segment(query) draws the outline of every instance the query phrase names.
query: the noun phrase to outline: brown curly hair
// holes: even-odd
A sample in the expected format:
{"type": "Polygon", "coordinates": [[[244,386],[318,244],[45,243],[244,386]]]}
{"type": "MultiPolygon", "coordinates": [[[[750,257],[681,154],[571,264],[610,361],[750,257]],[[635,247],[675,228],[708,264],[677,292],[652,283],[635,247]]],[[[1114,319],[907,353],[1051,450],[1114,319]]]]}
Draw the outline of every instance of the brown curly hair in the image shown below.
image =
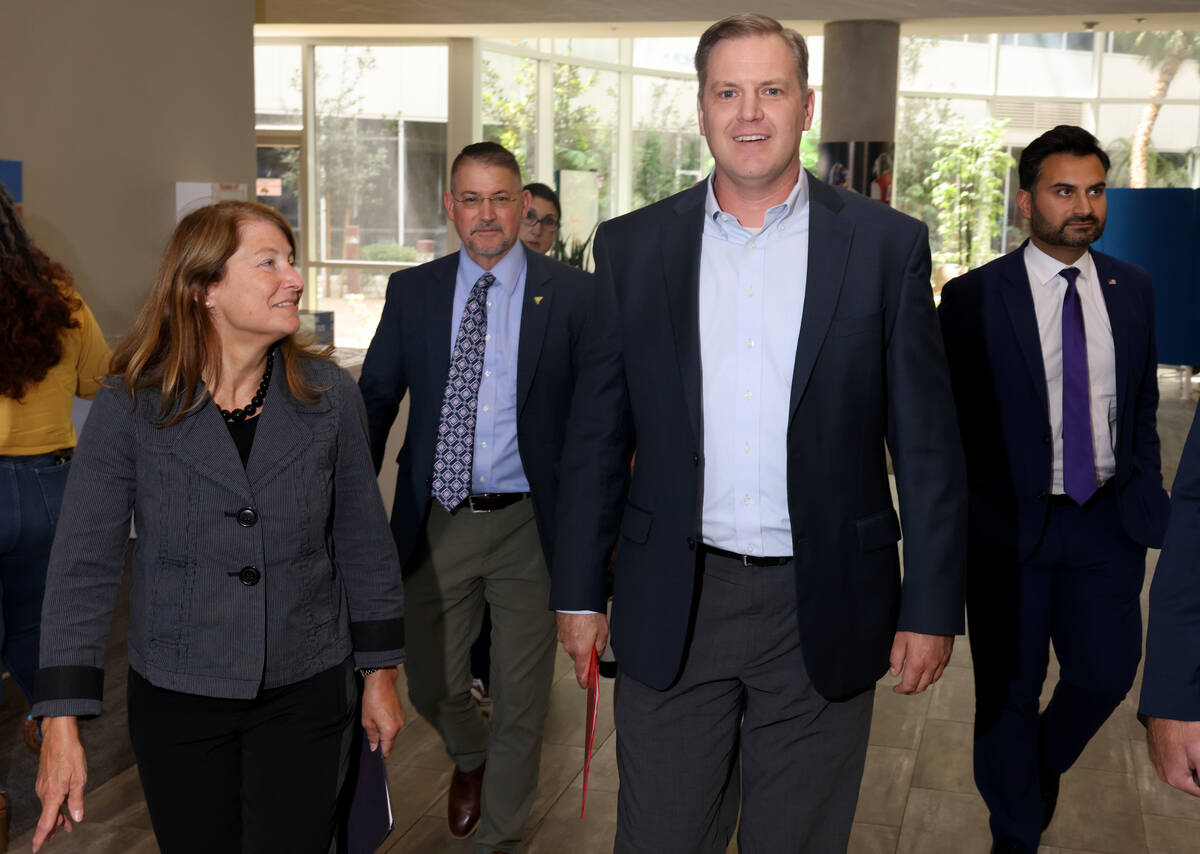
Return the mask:
{"type": "Polygon", "coordinates": [[[61,359],[63,351],[62,331],[81,326],[71,314],[83,305],[73,293],[73,279],[63,266],[52,260],[34,244],[24,227],[12,198],[0,184],[0,395],[20,400],[30,388],[43,380],[51,368],[61,359]]]}

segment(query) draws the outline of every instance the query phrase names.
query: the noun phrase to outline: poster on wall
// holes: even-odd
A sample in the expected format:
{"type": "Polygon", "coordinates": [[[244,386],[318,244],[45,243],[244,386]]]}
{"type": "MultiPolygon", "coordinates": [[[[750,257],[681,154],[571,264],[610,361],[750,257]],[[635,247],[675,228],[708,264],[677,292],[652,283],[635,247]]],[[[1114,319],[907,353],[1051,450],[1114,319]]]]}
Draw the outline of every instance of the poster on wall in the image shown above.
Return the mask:
{"type": "Polygon", "coordinates": [[[819,146],[819,158],[817,168],[817,177],[834,186],[843,188],[891,205],[891,196],[894,146],[893,142],[821,142],[819,146]]]}
{"type": "Polygon", "coordinates": [[[0,159],[0,182],[17,203],[19,212],[23,198],[22,173],[22,161],[0,159]]]}
{"type": "Polygon", "coordinates": [[[190,212],[211,203],[224,200],[233,200],[244,201],[249,200],[248,185],[244,183],[222,182],[176,182],[176,218],[177,222],[190,212]]]}

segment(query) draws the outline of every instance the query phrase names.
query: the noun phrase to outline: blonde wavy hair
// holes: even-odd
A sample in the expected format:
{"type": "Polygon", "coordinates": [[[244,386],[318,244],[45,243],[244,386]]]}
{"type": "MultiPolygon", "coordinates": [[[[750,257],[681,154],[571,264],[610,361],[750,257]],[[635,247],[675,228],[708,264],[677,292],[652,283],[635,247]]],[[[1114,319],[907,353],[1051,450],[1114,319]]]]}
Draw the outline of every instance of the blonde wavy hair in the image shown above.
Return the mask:
{"type": "MultiPolygon", "coordinates": [[[[130,394],[136,407],[138,390],[155,389],[161,393],[161,426],[171,426],[209,400],[207,391],[198,392],[203,379],[216,385],[221,376],[220,340],[204,304],[208,289],[224,278],[227,260],[239,249],[241,225],[257,219],[277,226],[287,239],[294,254],[296,239],[286,219],[274,209],[254,202],[223,201],[200,208],[184,217],[173,233],[148,296],[131,329],[115,350],[111,366],[112,374],[130,394]]],[[[295,333],[279,341],[288,388],[295,398],[311,404],[325,388],[312,385],[302,365],[307,360],[328,359],[332,348],[318,350],[295,333]]]]}

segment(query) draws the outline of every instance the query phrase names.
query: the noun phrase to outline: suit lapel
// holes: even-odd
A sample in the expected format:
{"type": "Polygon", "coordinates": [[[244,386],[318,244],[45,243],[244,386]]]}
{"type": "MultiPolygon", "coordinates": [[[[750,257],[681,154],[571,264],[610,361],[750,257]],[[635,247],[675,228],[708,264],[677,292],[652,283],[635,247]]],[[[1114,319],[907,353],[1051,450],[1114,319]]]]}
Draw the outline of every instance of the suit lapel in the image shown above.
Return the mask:
{"type": "MultiPolygon", "coordinates": [[[[313,436],[310,429],[301,419],[296,410],[298,404],[288,390],[282,357],[277,352],[275,373],[270,384],[256,430],[245,474],[254,489],[269,481],[311,445],[313,436]]],[[[322,395],[309,409],[329,408],[328,398],[322,395]]]]}
{"type": "Polygon", "coordinates": [[[1121,287],[1118,276],[1106,256],[1095,252],[1091,252],[1100,290],[1104,299],[1109,318],[1114,347],[1118,426],[1124,423],[1125,410],[1129,399],[1128,389],[1130,360],[1130,319],[1141,318],[1127,302],[1127,289],[1121,287]]]}
{"type": "Polygon", "coordinates": [[[662,239],[662,258],[670,321],[683,391],[694,436],[698,439],[702,436],[701,411],[702,402],[701,363],[699,331],[699,274],[707,180],[678,198],[674,206],[675,216],[664,224],[662,239]]]}
{"type": "Polygon", "coordinates": [[[543,256],[526,250],[526,276],[520,324],[517,363],[517,412],[521,413],[532,385],[553,304],[554,283],[547,265],[543,263],[543,256]]]}
{"type": "Polygon", "coordinates": [[[456,253],[444,257],[431,266],[431,283],[424,296],[426,300],[426,327],[428,362],[430,373],[435,385],[444,387],[449,370],[452,335],[451,328],[454,296],[459,258],[456,253]]]}
{"type": "Polygon", "coordinates": [[[251,494],[249,481],[225,422],[202,386],[198,392],[204,395],[205,402],[199,409],[187,416],[176,426],[168,429],[177,429],[179,433],[174,444],[175,453],[181,460],[204,476],[250,499],[251,494]]]}
{"type": "Polygon", "coordinates": [[[1045,416],[1049,421],[1049,409],[1044,360],[1030,283],[1024,260],[1024,243],[1022,247],[1005,256],[1000,267],[1000,292],[1031,381],[1034,385],[1045,416]]]}
{"type": "Polygon", "coordinates": [[[852,224],[838,218],[843,203],[832,188],[808,174],[806,178],[809,196],[809,245],[807,274],[801,326],[797,340],[789,412],[789,418],[794,416],[806,389],[818,354],[827,334],[838,300],[845,274],[854,228],[852,224]]]}

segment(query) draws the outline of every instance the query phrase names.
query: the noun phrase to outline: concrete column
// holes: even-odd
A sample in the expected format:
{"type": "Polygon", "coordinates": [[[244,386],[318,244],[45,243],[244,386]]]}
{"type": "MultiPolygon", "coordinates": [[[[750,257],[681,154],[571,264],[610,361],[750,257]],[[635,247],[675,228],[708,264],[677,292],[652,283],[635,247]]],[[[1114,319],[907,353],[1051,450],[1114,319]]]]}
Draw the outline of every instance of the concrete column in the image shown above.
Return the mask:
{"type": "Polygon", "coordinates": [[[817,177],[890,202],[890,183],[894,144],[899,58],[899,23],[890,21],[843,21],[827,23],[824,28],[824,58],[820,118],[820,158],[817,177]]]}

